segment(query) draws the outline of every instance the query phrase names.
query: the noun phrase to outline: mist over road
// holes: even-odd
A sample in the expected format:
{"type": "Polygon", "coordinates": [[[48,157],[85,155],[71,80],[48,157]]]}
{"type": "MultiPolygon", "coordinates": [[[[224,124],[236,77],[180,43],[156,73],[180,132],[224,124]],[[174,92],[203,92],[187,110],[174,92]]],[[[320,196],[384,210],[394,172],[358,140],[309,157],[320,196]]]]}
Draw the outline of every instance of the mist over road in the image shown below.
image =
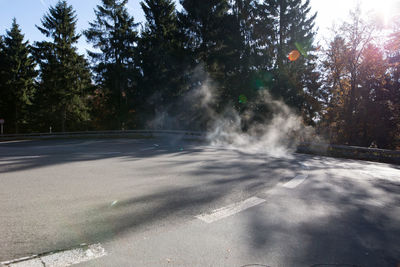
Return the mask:
{"type": "Polygon", "coordinates": [[[78,139],[10,142],[0,143],[0,262],[46,252],[73,248],[83,244],[101,244],[107,255],[94,260],[83,262],[80,266],[241,266],[255,264],[259,266],[324,266],[319,264],[351,264],[357,266],[396,266],[400,261],[400,167],[395,165],[294,154],[283,157],[273,157],[266,154],[208,145],[195,141],[170,138],[150,139],[78,139]]]}

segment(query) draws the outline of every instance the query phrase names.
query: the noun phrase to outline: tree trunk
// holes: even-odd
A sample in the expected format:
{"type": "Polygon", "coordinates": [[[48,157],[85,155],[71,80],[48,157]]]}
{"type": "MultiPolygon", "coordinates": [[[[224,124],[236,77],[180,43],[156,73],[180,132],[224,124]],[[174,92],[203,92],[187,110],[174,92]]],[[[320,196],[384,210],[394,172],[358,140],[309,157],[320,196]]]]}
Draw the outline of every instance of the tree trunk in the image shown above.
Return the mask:
{"type": "Polygon", "coordinates": [[[64,105],[63,104],[62,113],[61,128],[62,132],[65,132],[66,116],[66,106],[64,105]]]}
{"type": "Polygon", "coordinates": [[[279,2],[279,36],[278,55],[278,69],[281,70],[283,66],[283,57],[284,59],[283,52],[283,46],[284,38],[283,33],[284,23],[283,19],[284,17],[284,13],[285,9],[284,8],[284,4],[282,0],[280,1],[279,2]]]}
{"type": "Polygon", "coordinates": [[[350,97],[349,104],[347,112],[347,125],[346,129],[349,133],[348,141],[349,145],[353,145],[355,141],[354,139],[355,137],[355,132],[356,126],[355,128],[354,114],[356,110],[356,106],[355,100],[357,83],[356,82],[356,78],[352,74],[352,78],[350,92],[350,97]]]}
{"type": "Polygon", "coordinates": [[[18,120],[19,120],[18,116],[19,118],[18,110],[18,106],[19,105],[15,104],[15,133],[18,134],[19,132],[19,125],[18,120]]]}

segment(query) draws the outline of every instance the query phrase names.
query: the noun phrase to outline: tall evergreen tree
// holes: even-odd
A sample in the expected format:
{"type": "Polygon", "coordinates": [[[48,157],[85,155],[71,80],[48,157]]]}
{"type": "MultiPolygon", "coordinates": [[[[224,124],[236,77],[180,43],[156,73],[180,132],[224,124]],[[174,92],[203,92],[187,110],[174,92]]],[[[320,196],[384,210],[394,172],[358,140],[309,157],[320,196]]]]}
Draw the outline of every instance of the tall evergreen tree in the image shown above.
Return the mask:
{"type": "MultiPolygon", "coordinates": [[[[178,23],[175,4],[172,0],[146,0],[140,3],[145,14],[146,22],[139,42],[140,66],[143,74],[141,86],[141,98],[150,100],[145,103],[152,109],[152,112],[166,112],[167,107],[175,102],[185,88],[184,74],[186,70],[187,65],[185,53],[181,36],[178,27],[178,23]]],[[[174,110],[171,107],[170,111],[174,110]]]]}
{"type": "Polygon", "coordinates": [[[0,35],[0,117],[1,119],[4,115],[4,110],[7,102],[4,95],[6,89],[5,86],[4,70],[6,69],[5,64],[5,56],[3,50],[4,52],[4,45],[3,36],[0,35]]]}
{"type": "Polygon", "coordinates": [[[282,97],[285,102],[301,111],[306,122],[312,123],[319,109],[318,101],[319,95],[319,76],[316,67],[316,56],[312,53],[315,49],[313,42],[316,33],[314,29],[316,14],[310,14],[310,0],[276,0],[266,7],[275,19],[276,30],[274,39],[276,42],[274,48],[274,54],[276,54],[275,67],[274,65],[276,81],[273,91],[274,95],[282,97]]]}
{"type": "Polygon", "coordinates": [[[0,108],[0,116],[3,116],[7,123],[8,132],[14,131],[16,133],[26,129],[28,122],[28,107],[31,103],[35,87],[34,86],[34,80],[37,74],[35,70],[35,64],[30,52],[30,47],[28,41],[24,41],[24,37],[14,17],[12,24],[11,29],[7,31],[4,39],[4,43],[0,52],[1,54],[1,78],[2,82],[0,94],[1,103],[0,108]]]}
{"type": "Polygon", "coordinates": [[[96,19],[90,23],[90,28],[84,32],[87,39],[100,52],[87,52],[95,63],[94,70],[97,75],[96,81],[105,98],[106,104],[109,110],[105,110],[102,115],[105,119],[104,123],[108,124],[108,128],[120,129],[130,125],[134,126],[134,118],[130,115],[135,111],[133,106],[135,99],[133,98],[134,90],[137,86],[138,74],[139,74],[135,57],[138,34],[136,30],[138,24],[135,23],[133,17],[129,15],[126,6],[128,0],[102,0],[102,5],[98,5],[95,11],[96,19]]]}
{"type": "Polygon", "coordinates": [[[272,66],[274,58],[273,50],[274,44],[274,18],[270,13],[270,6],[275,3],[269,1],[247,0],[233,0],[231,3],[232,12],[236,20],[236,26],[239,30],[241,36],[235,40],[239,54],[239,58],[233,63],[237,70],[231,76],[230,89],[237,88],[233,92],[233,97],[240,101],[234,102],[237,109],[241,112],[245,112],[251,109],[253,116],[246,116],[246,120],[242,119],[245,125],[255,121],[262,122],[269,117],[270,111],[263,101],[259,101],[260,95],[260,91],[271,89],[273,78],[272,66]]]}
{"type": "Polygon", "coordinates": [[[231,75],[236,72],[238,64],[237,63],[240,56],[240,35],[238,23],[231,11],[231,7],[228,0],[212,0],[208,1],[180,0],[183,9],[179,14],[179,19],[186,36],[187,46],[192,52],[196,64],[203,64],[205,70],[218,85],[217,99],[218,98],[217,104],[220,110],[235,98],[234,88],[230,87],[231,75]]]}
{"type": "Polygon", "coordinates": [[[41,128],[52,126],[54,130],[60,130],[64,132],[67,128],[73,129],[82,127],[87,123],[88,119],[87,95],[91,87],[90,74],[87,63],[83,56],[78,54],[75,45],[80,37],[76,32],[76,28],[77,18],[72,6],[68,5],[66,0],[57,2],[54,7],[50,7],[49,12],[41,19],[42,27],[36,26],[47,38],[51,38],[52,42],[46,41],[36,43],[35,54],[39,63],[41,72],[39,89],[37,97],[38,103],[42,116],[39,116],[41,128]]]}

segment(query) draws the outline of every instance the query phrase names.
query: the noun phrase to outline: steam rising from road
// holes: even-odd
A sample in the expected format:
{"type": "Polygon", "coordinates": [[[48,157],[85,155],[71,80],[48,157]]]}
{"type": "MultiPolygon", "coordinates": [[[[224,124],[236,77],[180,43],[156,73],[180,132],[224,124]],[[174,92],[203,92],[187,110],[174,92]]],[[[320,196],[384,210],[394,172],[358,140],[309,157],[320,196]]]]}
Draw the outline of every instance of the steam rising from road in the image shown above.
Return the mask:
{"type": "Polygon", "coordinates": [[[296,115],[286,104],[281,101],[274,99],[267,90],[259,90],[256,102],[251,103],[253,107],[265,106],[268,107],[268,112],[261,112],[256,108],[250,108],[240,114],[233,108],[233,104],[224,109],[222,113],[216,111],[217,87],[206,75],[204,80],[186,94],[176,105],[167,107],[167,111],[160,112],[151,125],[153,128],[202,130],[207,129],[207,139],[211,145],[232,149],[236,149],[243,152],[262,153],[278,157],[289,157],[300,141],[307,139],[312,135],[312,128],[304,125],[300,116],[296,115]],[[255,116],[259,119],[254,120],[255,116]]]}

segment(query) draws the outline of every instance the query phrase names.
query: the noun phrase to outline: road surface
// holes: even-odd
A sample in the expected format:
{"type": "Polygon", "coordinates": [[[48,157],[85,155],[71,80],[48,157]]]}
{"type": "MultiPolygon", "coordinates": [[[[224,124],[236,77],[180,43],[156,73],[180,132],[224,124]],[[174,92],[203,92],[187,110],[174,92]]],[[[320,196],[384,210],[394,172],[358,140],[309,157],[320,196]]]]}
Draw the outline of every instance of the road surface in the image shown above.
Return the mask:
{"type": "Polygon", "coordinates": [[[77,266],[336,266],[386,266],[397,267],[400,261],[400,167],[395,165],[295,154],[278,158],[264,154],[207,145],[202,143],[174,138],[152,139],[83,139],[28,141],[0,143],[0,262],[9,266],[63,266],[67,261],[61,256],[83,244],[100,246],[101,256],[83,260],[77,266]],[[43,257],[15,263],[9,260],[45,253],[43,257]],[[55,252],[53,262],[44,259],[47,252],[55,252]]]}

